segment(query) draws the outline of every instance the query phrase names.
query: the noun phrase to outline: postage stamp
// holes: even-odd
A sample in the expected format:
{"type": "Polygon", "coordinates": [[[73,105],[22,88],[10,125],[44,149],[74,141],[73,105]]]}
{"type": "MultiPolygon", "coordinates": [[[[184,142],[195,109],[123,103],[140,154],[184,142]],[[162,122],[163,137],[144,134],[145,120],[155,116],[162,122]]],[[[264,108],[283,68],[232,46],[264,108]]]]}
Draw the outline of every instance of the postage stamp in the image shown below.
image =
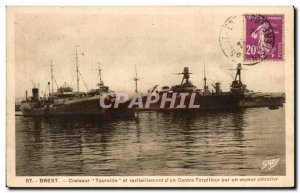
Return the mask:
{"type": "Polygon", "coordinates": [[[284,15],[264,15],[252,14],[250,15],[245,15],[245,44],[244,59],[249,61],[265,60],[283,60],[284,53],[283,46],[284,48],[283,39],[283,33],[284,15]]]}
{"type": "Polygon", "coordinates": [[[263,61],[284,61],[284,36],[283,32],[284,24],[284,16],[279,14],[278,15],[266,14],[244,14],[242,15],[238,15],[227,18],[221,28],[219,40],[221,49],[225,56],[230,60],[235,63],[240,63],[246,65],[254,65],[262,62],[263,61]]]}

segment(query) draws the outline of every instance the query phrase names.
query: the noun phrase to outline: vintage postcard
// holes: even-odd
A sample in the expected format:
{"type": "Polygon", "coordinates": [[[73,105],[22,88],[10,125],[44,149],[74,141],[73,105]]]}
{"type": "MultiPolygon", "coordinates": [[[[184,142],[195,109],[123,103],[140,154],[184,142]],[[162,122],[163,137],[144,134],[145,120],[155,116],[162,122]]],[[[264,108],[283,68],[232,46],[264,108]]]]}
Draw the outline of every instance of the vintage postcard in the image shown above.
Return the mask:
{"type": "Polygon", "coordinates": [[[294,7],[276,7],[7,7],[7,187],[240,187],[294,187],[294,7]]]}

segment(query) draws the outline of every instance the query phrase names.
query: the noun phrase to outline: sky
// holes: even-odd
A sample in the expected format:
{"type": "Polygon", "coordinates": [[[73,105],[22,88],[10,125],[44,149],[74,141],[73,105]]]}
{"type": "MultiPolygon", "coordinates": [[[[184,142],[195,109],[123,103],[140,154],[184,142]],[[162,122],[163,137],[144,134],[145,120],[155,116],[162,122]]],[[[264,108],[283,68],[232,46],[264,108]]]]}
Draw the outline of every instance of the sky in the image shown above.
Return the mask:
{"type": "MultiPolygon", "coordinates": [[[[133,93],[135,88],[134,79],[136,66],[139,79],[138,84],[138,90],[144,93],[156,84],[160,86],[169,86],[181,83],[182,77],[174,73],[183,72],[183,67],[188,67],[192,73],[191,80],[196,87],[203,88],[203,72],[205,64],[209,86],[214,82],[221,82],[222,91],[228,91],[235,72],[227,69],[235,68],[236,64],[227,58],[220,49],[219,36],[221,28],[226,19],[231,16],[229,12],[204,12],[200,10],[184,8],[180,9],[146,9],[138,8],[129,10],[116,8],[112,9],[98,8],[90,10],[88,8],[78,11],[61,8],[55,11],[39,11],[15,14],[15,75],[16,97],[24,97],[26,90],[30,91],[33,86],[39,86],[41,92],[48,94],[47,82],[51,81],[50,66],[50,61],[53,60],[55,81],[61,86],[66,83],[72,86],[76,91],[75,62],[75,46],[78,45],[79,61],[79,68],[88,89],[96,88],[99,79],[97,69],[99,64],[103,70],[102,77],[105,84],[115,91],[133,93]]],[[[250,90],[266,92],[284,92],[284,62],[269,62],[265,61],[253,66],[247,66],[242,73],[242,80],[250,90]]],[[[87,91],[81,78],[80,83],[80,91],[87,91]]]]}

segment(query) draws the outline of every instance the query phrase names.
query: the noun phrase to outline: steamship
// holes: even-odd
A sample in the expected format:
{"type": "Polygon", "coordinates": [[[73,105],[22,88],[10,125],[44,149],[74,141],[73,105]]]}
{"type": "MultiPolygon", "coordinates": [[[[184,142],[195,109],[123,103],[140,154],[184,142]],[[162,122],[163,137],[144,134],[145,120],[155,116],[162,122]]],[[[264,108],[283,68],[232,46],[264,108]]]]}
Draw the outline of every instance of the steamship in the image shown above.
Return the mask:
{"type": "Polygon", "coordinates": [[[77,84],[77,92],[74,92],[72,87],[66,84],[62,86],[57,88],[57,92],[54,92],[53,85],[54,80],[53,71],[53,66],[51,61],[51,72],[52,92],[50,92],[50,82],[48,82],[49,93],[49,97],[39,97],[39,88],[34,87],[32,90],[32,96],[28,98],[26,90],[26,99],[20,103],[19,108],[24,116],[60,116],[64,115],[69,116],[96,116],[100,118],[103,117],[111,117],[109,118],[128,116],[134,116],[135,112],[135,108],[127,108],[130,101],[118,104],[118,108],[113,108],[116,100],[116,94],[110,90],[108,86],[104,85],[101,75],[101,71],[100,66],[98,70],[100,79],[96,89],[93,89],[87,92],[80,92],[79,87],[79,78],[80,72],[78,66],[78,61],[77,46],[76,49],[76,62],[77,84]],[[109,108],[102,108],[100,105],[100,98],[103,94],[108,95],[104,100],[104,104],[112,106],[109,108]]]}
{"type": "Polygon", "coordinates": [[[104,116],[115,117],[130,116],[134,116],[135,110],[127,108],[128,103],[123,103],[119,104],[118,108],[113,108],[115,101],[115,96],[114,92],[109,90],[109,87],[104,85],[102,81],[98,89],[94,89],[86,93],[78,93],[73,91],[72,87],[65,85],[57,89],[57,92],[52,94],[47,98],[39,97],[39,88],[32,88],[32,97],[26,97],[26,99],[20,103],[20,110],[24,116],[59,116],[64,115],[73,116],[104,116]],[[105,98],[104,102],[107,106],[111,104],[112,108],[101,108],[100,103],[99,105],[100,97],[105,93],[109,93],[109,96],[105,98]]]}
{"type": "MultiPolygon", "coordinates": [[[[207,80],[204,67],[204,85],[203,89],[198,89],[190,80],[190,73],[188,67],[184,67],[183,72],[177,74],[183,75],[181,83],[170,87],[168,86],[163,86],[161,90],[157,90],[158,85],[156,85],[152,88],[148,90],[148,95],[143,97],[143,108],[137,109],[140,111],[215,111],[238,110],[246,108],[263,107],[268,107],[271,109],[276,109],[283,106],[284,101],[284,94],[277,95],[271,94],[267,95],[262,93],[258,95],[252,91],[248,90],[246,85],[242,83],[241,76],[242,67],[239,63],[236,68],[236,73],[235,78],[231,83],[229,92],[223,92],[221,88],[221,84],[218,82],[212,85],[213,88],[210,90],[207,84],[207,80]],[[147,104],[148,96],[156,97],[153,95],[158,95],[159,99],[154,103],[147,104]],[[163,98],[167,96],[167,98],[172,98],[176,92],[176,97],[173,103],[170,101],[164,102],[163,98]],[[191,103],[199,108],[190,108],[191,103]],[[180,102],[184,100],[184,103],[180,102]]],[[[136,82],[138,79],[135,79],[136,82]]]]}

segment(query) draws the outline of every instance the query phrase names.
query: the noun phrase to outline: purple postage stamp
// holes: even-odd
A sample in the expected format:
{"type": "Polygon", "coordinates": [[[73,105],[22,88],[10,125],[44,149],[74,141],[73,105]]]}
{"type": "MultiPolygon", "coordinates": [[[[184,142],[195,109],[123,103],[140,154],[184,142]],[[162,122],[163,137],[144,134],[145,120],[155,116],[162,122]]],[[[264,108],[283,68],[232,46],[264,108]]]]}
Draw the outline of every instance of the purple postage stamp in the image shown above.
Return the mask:
{"type": "Polygon", "coordinates": [[[249,61],[265,60],[274,61],[282,61],[284,58],[283,30],[284,20],[284,15],[272,15],[246,14],[245,17],[245,35],[244,60],[249,61]]]}

